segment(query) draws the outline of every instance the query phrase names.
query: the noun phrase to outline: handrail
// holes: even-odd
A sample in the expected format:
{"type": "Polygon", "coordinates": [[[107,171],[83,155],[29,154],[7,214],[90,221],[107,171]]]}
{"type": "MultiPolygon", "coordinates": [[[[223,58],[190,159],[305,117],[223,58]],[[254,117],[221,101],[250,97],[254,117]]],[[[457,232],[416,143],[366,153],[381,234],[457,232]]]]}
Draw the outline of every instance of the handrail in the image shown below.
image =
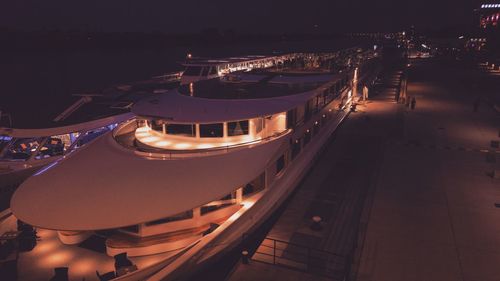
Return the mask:
{"type": "MultiPolygon", "coordinates": [[[[320,252],[324,252],[324,253],[339,257],[345,257],[341,255],[336,253],[320,249],[309,247],[295,243],[294,243],[287,241],[276,239],[267,237],[263,239],[265,240],[269,240],[279,242],[287,245],[291,245],[303,248],[306,248],[320,252]]],[[[261,245],[263,245],[262,243],[261,245]]]]}
{"type": "Polygon", "coordinates": [[[350,272],[349,263],[349,257],[335,253],[290,242],[272,238],[266,237],[255,251],[255,254],[263,255],[268,257],[272,257],[272,261],[253,258],[257,261],[275,265],[290,267],[314,274],[323,275],[328,277],[332,277],[340,275],[341,279],[347,277],[350,272]],[[298,251],[287,250],[288,246],[298,247],[298,251]],[[258,251],[261,246],[272,250],[270,251],[258,251]],[[271,245],[265,245],[264,241],[271,241],[271,245]],[[279,242],[285,247],[278,247],[279,242]],[[294,267],[293,263],[297,263],[294,267]],[[293,256],[297,257],[294,260],[293,256]],[[280,260],[285,262],[279,262],[280,260]],[[302,267],[298,265],[303,265],[302,267]]]}

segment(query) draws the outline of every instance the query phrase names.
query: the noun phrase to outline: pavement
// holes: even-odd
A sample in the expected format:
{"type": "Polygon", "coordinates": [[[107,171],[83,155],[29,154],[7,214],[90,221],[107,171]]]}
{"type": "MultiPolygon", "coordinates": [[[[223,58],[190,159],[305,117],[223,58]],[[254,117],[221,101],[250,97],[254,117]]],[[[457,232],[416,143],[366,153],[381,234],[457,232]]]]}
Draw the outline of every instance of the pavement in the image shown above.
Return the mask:
{"type": "MultiPolygon", "coordinates": [[[[495,207],[495,203],[500,203],[500,180],[493,178],[491,172],[499,168],[500,148],[492,147],[492,141],[499,141],[500,115],[483,100],[477,113],[473,111],[473,102],[486,91],[494,91],[483,85],[479,87],[470,86],[481,79],[473,70],[442,60],[434,59],[425,61],[414,61],[409,71],[408,95],[416,98],[416,108],[412,110],[394,101],[395,89],[391,85],[397,81],[397,73],[389,74],[380,93],[371,97],[367,103],[358,106],[358,112],[350,115],[298,189],[267,237],[308,247],[322,249],[342,256],[353,255],[351,280],[371,281],[456,280],[500,280],[500,208],[495,207]],[[323,231],[315,232],[310,229],[312,215],[320,215],[323,219],[323,231]]],[[[248,265],[239,263],[227,279],[233,281],[260,280],[341,280],[339,275],[325,275],[317,272],[263,263],[256,253],[248,265]]]]}
{"type": "Polygon", "coordinates": [[[403,126],[387,141],[370,213],[367,222],[367,226],[357,278],[364,281],[419,280],[500,280],[500,226],[497,222],[500,218],[500,210],[493,204],[500,201],[500,181],[491,177],[492,170],[498,168],[498,148],[491,147],[491,141],[499,140],[500,116],[487,104],[481,104],[478,112],[473,112],[473,101],[482,94],[471,88],[471,70],[441,61],[421,61],[414,63],[409,72],[408,95],[416,97],[417,104],[415,110],[406,109],[401,115],[401,105],[386,112],[387,116],[392,116],[393,122],[403,122],[403,126]]]}

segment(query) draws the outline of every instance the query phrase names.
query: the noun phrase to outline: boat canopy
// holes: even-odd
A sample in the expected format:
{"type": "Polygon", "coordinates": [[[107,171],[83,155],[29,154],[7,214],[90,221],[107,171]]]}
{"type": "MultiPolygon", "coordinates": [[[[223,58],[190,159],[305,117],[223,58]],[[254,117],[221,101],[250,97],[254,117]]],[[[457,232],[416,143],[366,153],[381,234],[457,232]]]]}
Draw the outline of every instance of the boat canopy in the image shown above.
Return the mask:
{"type": "Polygon", "coordinates": [[[248,119],[267,116],[287,111],[302,105],[317,93],[313,90],[300,94],[260,99],[215,99],[201,98],[182,95],[178,92],[174,91],[154,97],[143,100],[135,105],[131,110],[139,116],[151,117],[161,119],[169,120],[175,123],[183,124],[202,123],[214,123],[248,119]]]}
{"type": "Polygon", "coordinates": [[[167,217],[208,203],[224,196],[251,181],[261,174],[270,160],[284,142],[288,140],[289,133],[275,139],[203,157],[190,157],[174,160],[167,160],[139,155],[137,151],[130,150],[117,143],[111,134],[107,134],[79,151],[25,181],[16,191],[11,200],[11,209],[18,219],[38,227],[60,230],[91,230],[108,229],[134,225],[167,217]],[[243,166],[240,159],[246,159],[243,166]]]}
{"type": "Polygon", "coordinates": [[[95,120],[72,125],[51,128],[33,129],[21,129],[0,127],[0,136],[8,136],[16,138],[23,138],[44,137],[57,135],[61,135],[70,133],[86,131],[106,126],[111,124],[120,123],[132,118],[135,116],[133,113],[125,113],[123,114],[117,115],[95,120]]]}

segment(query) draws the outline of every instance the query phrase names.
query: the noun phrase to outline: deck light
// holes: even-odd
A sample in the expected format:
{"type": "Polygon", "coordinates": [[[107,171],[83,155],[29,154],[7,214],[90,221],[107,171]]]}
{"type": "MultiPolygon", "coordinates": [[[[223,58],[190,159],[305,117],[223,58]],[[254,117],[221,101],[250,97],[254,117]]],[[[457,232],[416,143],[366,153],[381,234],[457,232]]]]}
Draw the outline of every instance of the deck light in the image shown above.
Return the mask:
{"type": "Polygon", "coordinates": [[[179,144],[175,144],[174,147],[178,149],[185,149],[191,147],[191,144],[185,143],[177,143],[179,144]]]}
{"type": "Polygon", "coordinates": [[[171,142],[169,141],[159,141],[155,143],[155,145],[162,146],[167,146],[171,144],[171,142]]]}

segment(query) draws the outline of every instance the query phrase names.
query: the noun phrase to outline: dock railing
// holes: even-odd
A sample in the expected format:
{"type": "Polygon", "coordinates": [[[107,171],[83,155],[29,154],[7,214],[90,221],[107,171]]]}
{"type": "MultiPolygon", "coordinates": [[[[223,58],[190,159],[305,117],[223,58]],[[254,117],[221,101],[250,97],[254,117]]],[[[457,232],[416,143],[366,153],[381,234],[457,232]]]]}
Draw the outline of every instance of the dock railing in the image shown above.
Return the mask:
{"type": "Polygon", "coordinates": [[[282,266],[330,278],[334,280],[349,280],[350,262],[349,257],[344,256],[331,252],[276,239],[266,237],[262,242],[252,257],[252,260],[269,264],[282,266]]]}

